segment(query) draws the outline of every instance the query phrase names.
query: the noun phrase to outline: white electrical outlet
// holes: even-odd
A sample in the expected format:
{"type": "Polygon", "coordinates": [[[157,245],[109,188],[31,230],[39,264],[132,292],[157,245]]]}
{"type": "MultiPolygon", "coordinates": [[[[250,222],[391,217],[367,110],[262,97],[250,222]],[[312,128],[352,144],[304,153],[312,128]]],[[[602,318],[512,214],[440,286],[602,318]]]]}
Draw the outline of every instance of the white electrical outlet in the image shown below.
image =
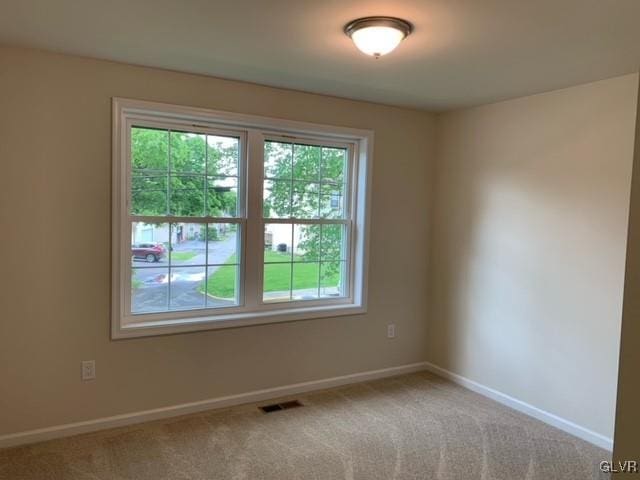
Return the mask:
{"type": "Polygon", "coordinates": [[[387,329],[387,337],[390,338],[395,338],[396,334],[396,328],[395,324],[388,324],[387,329]]]}
{"type": "Polygon", "coordinates": [[[95,379],[96,377],[95,360],[89,360],[83,361],[81,363],[82,380],[85,381],[95,379]]]}

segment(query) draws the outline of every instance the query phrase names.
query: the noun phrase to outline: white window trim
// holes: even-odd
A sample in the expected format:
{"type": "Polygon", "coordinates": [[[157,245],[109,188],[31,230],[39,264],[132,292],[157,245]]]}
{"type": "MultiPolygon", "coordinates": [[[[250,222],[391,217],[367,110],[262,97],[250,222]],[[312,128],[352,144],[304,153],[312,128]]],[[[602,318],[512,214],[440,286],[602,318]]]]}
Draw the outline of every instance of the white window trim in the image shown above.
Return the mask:
{"type": "MultiPolygon", "coordinates": [[[[367,308],[368,261],[370,212],[370,193],[374,131],[324,125],[265,117],[121,98],[113,98],[112,109],[113,137],[112,146],[112,295],[111,332],[113,339],[150,336],[321,318],[365,313],[367,308]],[[127,159],[122,153],[127,151],[127,129],[131,121],[150,116],[176,123],[181,123],[190,128],[223,129],[249,129],[246,144],[250,169],[263,169],[262,165],[252,164],[252,160],[262,162],[262,156],[250,154],[257,149],[262,149],[263,136],[250,129],[259,129],[269,136],[284,135],[290,140],[298,134],[306,140],[310,137],[322,141],[351,143],[355,146],[352,176],[351,204],[353,219],[350,282],[350,291],[347,298],[324,300],[260,304],[260,310],[252,311],[227,309],[222,313],[213,315],[196,310],[191,311],[171,312],[171,316],[180,315],[179,319],[162,319],[151,322],[139,322],[123,325],[123,319],[127,317],[126,309],[128,264],[131,255],[123,248],[130,242],[124,225],[127,220],[128,184],[122,180],[128,178],[127,159]]],[[[260,250],[248,247],[244,241],[243,263],[261,271],[262,258],[256,258],[260,250]]],[[[246,239],[259,239],[262,232],[246,231],[261,226],[256,222],[247,222],[243,233],[246,239]]],[[[262,175],[250,175],[247,190],[261,189],[262,175]]],[[[261,205],[254,202],[245,206],[250,216],[261,216],[261,205]]],[[[258,286],[248,282],[246,290],[255,292],[258,286]]],[[[255,199],[261,196],[255,194],[248,197],[255,199]]]]}

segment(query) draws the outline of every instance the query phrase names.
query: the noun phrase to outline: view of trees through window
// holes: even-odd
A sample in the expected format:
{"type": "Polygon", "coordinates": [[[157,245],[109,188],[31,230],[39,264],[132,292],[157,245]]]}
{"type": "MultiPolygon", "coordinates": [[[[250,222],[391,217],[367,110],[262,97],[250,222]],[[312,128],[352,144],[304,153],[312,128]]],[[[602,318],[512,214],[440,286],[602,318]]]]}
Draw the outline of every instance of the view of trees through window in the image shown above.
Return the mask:
{"type": "MultiPolygon", "coordinates": [[[[232,306],[238,305],[241,282],[241,249],[244,205],[241,193],[244,180],[240,163],[241,137],[228,134],[208,134],[133,126],[131,130],[131,173],[130,196],[131,236],[131,313],[147,313],[232,306]]],[[[347,148],[272,141],[264,142],[264,187],[263,191],[264,263],[262,282],[264,301],[290,301],[344,296],[346,289],[346,247],[348,232],[346,192],[348,173],[347,148]]]]}
{"type": "Polygon", "coordinates": [[[265,242],[263,296],[265,301],[343,296],[345,285],[345,244],[346,240],[345,199],[347,168],[347,150],[343,148],[267,141],[265,145],[263,212],[265,224],[265,242]]]}
{"type": "Polygon", "coordinates": [[[131,128],[131,150],[132,280],[131,313],[144,313],[230,306],[238,304],[240,225],[232,222],[206,222],[204,218],[238,218],[239,158],[240,138],[236,137],[146,128],[131,128]]]}
{"type": "Polygon", "coordinates": [[[133,128],[131,132],[132,190],[131,213],[137,215],[159,216],[164,215],[198,217],[204,216],[219,217],[234,217],[237,210],[238,163],[239,138],[218,136],[142,128],[133,128]]]}

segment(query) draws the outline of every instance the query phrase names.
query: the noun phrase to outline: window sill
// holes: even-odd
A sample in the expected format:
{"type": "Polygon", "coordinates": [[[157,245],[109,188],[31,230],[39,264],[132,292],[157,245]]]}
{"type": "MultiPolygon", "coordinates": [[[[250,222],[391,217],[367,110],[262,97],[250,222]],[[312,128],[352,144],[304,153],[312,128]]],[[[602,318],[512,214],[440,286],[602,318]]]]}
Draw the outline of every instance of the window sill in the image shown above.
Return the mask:
{"type": "Polygon", "coordinates": [[[137,322],[122,326],[115,324],[111,335],[113,340],[122,339],[165,335],[192,332],[278,323],[362,314],[366,312],[366,307],[359,305],[351,304],[345,305],[339,305],[292,308],[255,312],[237,313],[221,315],[149,322],[137,322]]]}

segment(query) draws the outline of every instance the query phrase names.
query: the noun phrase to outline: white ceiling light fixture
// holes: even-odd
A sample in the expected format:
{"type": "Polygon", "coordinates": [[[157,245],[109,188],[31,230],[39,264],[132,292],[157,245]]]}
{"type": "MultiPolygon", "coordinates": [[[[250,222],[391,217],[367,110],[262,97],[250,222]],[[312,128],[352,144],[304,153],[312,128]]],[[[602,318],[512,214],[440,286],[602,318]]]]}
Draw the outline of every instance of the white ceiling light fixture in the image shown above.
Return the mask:
{"type": "Polygon", "coordinates": [[[391,52],[413,31],[413,26],[408,22],[399,18],[380,16],[360,18],[352,21],[345,26],[344,31],[353,41],[359,50],[368,55],[373,56],[377,59],[381,56],[391,52]]]}

